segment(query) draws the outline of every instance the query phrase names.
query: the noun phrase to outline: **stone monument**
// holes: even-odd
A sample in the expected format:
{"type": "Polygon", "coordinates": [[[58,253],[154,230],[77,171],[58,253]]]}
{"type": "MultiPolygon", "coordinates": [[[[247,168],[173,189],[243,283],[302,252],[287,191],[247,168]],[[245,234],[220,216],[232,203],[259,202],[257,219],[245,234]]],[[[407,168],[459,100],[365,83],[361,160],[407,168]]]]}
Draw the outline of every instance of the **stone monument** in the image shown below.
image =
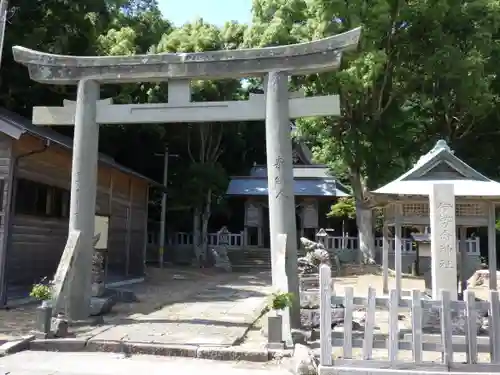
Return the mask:
{"type": "Polygon", "coordinates": [[[429,199],[430,204],[431,246],[432,297],[435,300],[440,299],[440,290],[446,290],[450,291],[452,300],[458,300],[457,265],[457,243],[455,213],[455,203],[454,186],[451,184],[433,184],[429,199]]]}
{"type": "MultiPolygon", "coordinates": [[[[450,292],[452,300],[458,300],[457,240],[456,235],[455,202],[454,186],[450,184],[434,184],[429,196],[430,206],[430,217],[431,231],[430,235],[432,300],[441,300],[440,291],[445,290],[450,292]]],[[[423,313],[423,332],[438,333],[441,329],[440,307],[433,307],[423,313]]],[[[466,331],[467,318],[466,313],[463,309],[451,310],[452,326],[453,334],[463,335],[466,331]]],[[[485,312],[479,311],[476,320],[477,332],[481,333],[485,328],[485,312]]]]}
{"type": "MultiPolygon", "coordinates": [[[[290,292],[298,295],[297,250],[293,182],[292,143],[289,128],[290,116],[340,115],[338,97],[304,97],[293,103],[288,90],[288,76],[336,70],[340,67],[342,51],[357,47],[361,31],[358,27],[345,33],[306,43],[255,49],[172,54],[168,53],[130,56],[114,56],[92,57],[55,55],[31,50],[18,46],[13,47],[14,60],[28,67],[31,78],[37,82],[59,85],[77,85],[77,104],[59,108],[34,108],[33,123],[46,125],[75,124],[74,138],[69,228],[70,232],[80,231],[80,240],[75,247],[67,247],[65,258],[75,258],[71,272],[71,282],[68,286],[68,312],[72,319],[86,319],[89,314],[91,292],[92,244],[96,195],[99,124],[151,123],[261,120],[265,117],[271,247],[271,259],[275,258],[279,247],[278,232],[288,235],[286,265],[290,292]],[[204,79],[245,78],[251,76],[264,77],[264,96],[243,101],[196,103],[191,102],[190,79],[204,79]],[[101,84],[116,84],[146,81],[168,81],[168,103],[151,104],[109,105],[99,101],[101,84]]],[[[298,300],[291,310],[291,325],[300,328],[300,310],[298,300]]],[[[277,282],[278,274],[273,270],[273,283],[277,282]]]]}

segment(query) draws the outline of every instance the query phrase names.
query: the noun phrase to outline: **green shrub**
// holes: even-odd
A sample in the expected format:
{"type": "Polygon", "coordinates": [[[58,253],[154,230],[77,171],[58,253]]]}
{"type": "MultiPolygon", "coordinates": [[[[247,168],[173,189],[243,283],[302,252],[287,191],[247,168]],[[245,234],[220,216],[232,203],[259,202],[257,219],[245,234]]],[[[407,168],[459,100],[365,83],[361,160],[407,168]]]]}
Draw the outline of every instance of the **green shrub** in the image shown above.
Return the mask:
{"type": "Polygon", "coordinates": [[[277,311],[283,310],[292,305],[294,296],[293,297],[293,293],[289,293],[275,292],[277,293],[273,293],[271,301],[269,307],[269,309],[277,311]]]}
{"type": "Polygon", "coordinates": [[[53,287],[52,282],[48,281],[44,278],[38,283],[33,285],[32,289],[30,293],[30,296],[37,299],[38,300],[42,301],[49,300],[52,298],[52,291],[53,287]]]}

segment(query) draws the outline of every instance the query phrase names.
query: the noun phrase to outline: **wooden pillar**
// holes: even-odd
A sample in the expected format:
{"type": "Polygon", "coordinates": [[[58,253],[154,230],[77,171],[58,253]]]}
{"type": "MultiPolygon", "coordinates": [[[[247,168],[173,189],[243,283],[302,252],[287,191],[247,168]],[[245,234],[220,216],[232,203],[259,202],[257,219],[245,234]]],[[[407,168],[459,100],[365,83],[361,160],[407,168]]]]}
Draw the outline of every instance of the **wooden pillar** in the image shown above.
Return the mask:
{"type": "Polygon", "coordinates": [[[146,196],[144,221],[143,228],[144,232],[143,253],[143,275],[146,275],[147,265],[146,260],[147,262],[147,256],[148,234],[148,225],[149,203],[149,184],[146,188],[146,196]]]}
{"type": "Polygon", "coordinates": [[[401,239],[402,235],[401,214],[401,207],[399,204],[395,206],[394,217],[394,227],[395,225],[394,236],[395,236],[394,241],[395,272],[395,284],[397,292],[398,297],[398,301],[401,295],[402,283],[402,243],[401,239]]]}
{"type": "Polygon", "coordinates": [[[488,261],[490,278],[489,285],[490,290],[497,290],[497,277],[496,272],[497,268],[496,245],[496,224],[495,203],[491,202],[488,206],[488,261]]]}
{"type": "Polygon", "coordinates": [[[263,216],[264,218],[263,211],[264,208],[263,208],[262,204],[259,204],[259,217],[258,236],[258,247],[261,248],[263,247],[263,216]]]}
{"type": "Polygon", "coordinates": [[[110,170],[110,177],[108,193],[108,214],[111,218],[112,214],[112,211],[113,195],[114,180],[113,177],[113,170],[110,170]]]}
{"type": "Polygon", "coordinates": [[[383,271],[383,291],[384,295],[389,293],[388,284],[388,279],[389,257],[389,229],[388,225],[385,221],[385,219],[384,218],[383,233],[382,261],[383,271]]]}
{"type": "Polygon", "coordinates": [[[300,237],[304,237],[304,227],[305,223],[304,212],[304,206],[301,204],[299,204],[297,208],[298,210],[298,215],[300,231],[299,235],[300,237]]]}
{"type": "Polygon", "coordinates": [[[243,236],[242,243],[242,247],[245,248],[248,246],[248,228],[246,225],[243,230],[243,236]]]}
{"type": "Polygon", "coordinates": [[[467,239],[467,228],[464,226],[459,226],[458,230],[459,238],[460,263],[460,274],[461,292],[463,296],[463,294],[467,288],[467,279],[465,275],[465,267],[467,263],[468,258],[467,249],[468,246],[466,241],[467,239]]]}
{"type": "Polygon", "coordinates": [[[131,240],[132,217],[132,211],[133,189],[133,183],[131,178],[129,184],[129,200],[127,210],[126,234],[126,247],[125,270],[125,275],[128,276],[130,271],[130,257],[132,241],[131,240]]]}
{"type": "Polygon", "coordinates": [[[114,179],[114,173],[113,169],[109,169],[110,173],[108,193],[108,208],[107,213],[109,217],[108,226],[108,239],[107,248],[105,254],[104,282],[106,285],[107,281],[110,255],[111,248],[110,247],[111,242],[111,238],[113,231],[111,230],[113,217],[113,201],[114,179]]]}

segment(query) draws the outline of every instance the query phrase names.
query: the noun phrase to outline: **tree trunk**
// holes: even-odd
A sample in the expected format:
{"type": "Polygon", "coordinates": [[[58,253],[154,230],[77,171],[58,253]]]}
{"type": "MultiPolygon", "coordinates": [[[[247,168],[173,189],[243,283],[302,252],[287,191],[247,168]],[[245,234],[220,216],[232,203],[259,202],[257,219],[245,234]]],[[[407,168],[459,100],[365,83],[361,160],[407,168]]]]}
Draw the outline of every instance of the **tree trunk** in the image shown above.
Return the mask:
{"type": "Polygon", "coordinates": [[[211,202],[212,190],[210,189],[208,190],[203,213],[201,216],[201,250],[200,250],[204,264],[208,257],[208,225],[211,214],[211,202]]]}
{"type": "Polygon", "coordinates": [[[371,264],[375,263],[375,258],[374,249],[375,243],[373,232],[373,212],[370,208],[366,208],[363,204],[359,204],[356,201],[356,220],[358,228],[359,247],[361,262],[367,264],[371,264]]]}
{"type": "Polygon", "coordinates": [[[375,253],[374,248],[375,246],[373,218],[373,211],[369,204],[369,200],[365,191],[365,187],[362,180],[360,172],[351,171],[351,183],[355,199],[356,211],[356,221],[358,229],[358,237],[360,262],[371,264],[375,263],[375,253]]]}
{"type": "Polygon", "coordinates": [[[200,219],[201,213],[199,208],[195,208],[194,210],[193,217],[193,249],[195,256],[198,267],[202,265],[201,251],[200,244],[200,219]]]}

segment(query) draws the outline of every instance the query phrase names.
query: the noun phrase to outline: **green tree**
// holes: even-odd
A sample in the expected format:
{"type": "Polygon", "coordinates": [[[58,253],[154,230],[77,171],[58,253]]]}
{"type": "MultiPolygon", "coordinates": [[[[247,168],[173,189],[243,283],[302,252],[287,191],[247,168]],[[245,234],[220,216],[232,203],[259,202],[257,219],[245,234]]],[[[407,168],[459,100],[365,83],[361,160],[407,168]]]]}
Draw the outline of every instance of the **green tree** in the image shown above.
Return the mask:
{"type": "Polygon", "coordinates": [[[56,54],[92,55],[96,52],[94,47],[96,38],[106,27],[110,17],[105,0],[85,0],[72,2],[53,0],[16,0],[9,2],[9,15],[5,33],[2,67],[0,71],[0,102],[3,106],[27,117],[31,117],[31,110],[34,105],[60,105],[63,98],[71,97],[74,91],[74,87],[44,85],[31,81],[26,68],[14,62],[12,54],[12,46],[19,45],[34,49],[56,54]]]}
{"type": "Polygon", "coordinates": [[[340,117],[304,119],[297,121],[299,134],[311,143],[317,160],[328,163],[336,175],[350,184],[355,201],[361,252],[365,261],[370,262],[374,259],[373,210],[377,203],[369,190],[395,177],[409,167],[429,141],[443,135],[440,127],[451,126],[452,132],[460,134],[467,131],[472,119],[481,119],[490,113],[496,102],[492,89],[493,75],[484,69],[488,62],[485,56],[493,50],[498,14],[498,4],[482,0],[467,0],[460,6],[445,0],[413,3],[398,1],[378,0],[368,3],[363,0],[346,1],[330,0],[296,0],[289,2],[278,0],[254,0],[253,30],[247,33],[248,44],[262,46],[283,43],[295,43],[336,34],[361,25],[363,29],[362,39],[356,51],[345,54],[339,72],[316,74],[294,79],[294,85],[302,85],[308,94],[340,94],[341,112],[340,117]],[[444,77],[441,91],[434,90],[437,77],[444,77]],[[425,83],[429,89],[422,92],[422,87],[425,83]],[[447,109],[442,111],[444,100],[447,109]],[[471,76],[460,80],[464,74],[471,76]],[[489,12],[493,15],[481,17],[489,12]],[[463,64],[456,59],[464,59],[463,64]]]}
{"type": "Polygon", "coordinates": [[[397,27],[399,3],[377,1],[369,7],[362,1],[351,2],[312,0],[296,0],[291,3],[279,1],[254,0],[254,22],[257,33],[249,34],[251,44],[268,45],[285,41],[297,43],[342,32],[363,24],[363,36],[357,51],[343,56],[342,69],[335,73],[316,74],[294,80],[294,85],[302,85],[309,95],[340,94],[341,104],[341,116],[297,120],[299,135],[312,142],[316,159],[328,164],[338,177],[346,179],[350,184],[355,198],[361,250],[367,260],[373,259],[372,201],[368,192],[370,186],[384,178],[387,170],[394,171],[401,158],[394,158],[394,148],[399,153],[407,136],[398,141],[405,124],[391,122],[390,126],[384,126],[388,113],[397,114],[402,90],[393,84],[394,70],[398,63],[396,49],[404,47],[394,43],[392,30],[397,27]]]}
{"type": "MultiPolygon", "coordinates": [[[[206,258],[208,247],[208,226],[213,207],[222,202],[228,180],[226,172],[219,162],[226,145],[236,141],[242,134],[238,125],[232,124],[212,123],[178,124],[182,130],[181,134],[187,142],[186,146],[187,154],[191,163],[188,169],[189,178],[182,191],[179,195],[185,204],[192,207],[193,216],[194,247],[197,259],[203,262],[206,258]]],[[[246,26],[235,23],[226,23],[222,29],[198,19],[192,23],[188,23],[163,36],[155,49],[156,52],[197,52],[239,48],[241,44],[246,26]]],[[[218,81],[192,81],[191,85],[193,101],[201,102],[206,101],[221,101],[241,98],[243,94],[240,80],[220,80],[218,81]]],[[[168,101],[165,85],[158,85],[151,93],[153,101],[168,101]]]]}

